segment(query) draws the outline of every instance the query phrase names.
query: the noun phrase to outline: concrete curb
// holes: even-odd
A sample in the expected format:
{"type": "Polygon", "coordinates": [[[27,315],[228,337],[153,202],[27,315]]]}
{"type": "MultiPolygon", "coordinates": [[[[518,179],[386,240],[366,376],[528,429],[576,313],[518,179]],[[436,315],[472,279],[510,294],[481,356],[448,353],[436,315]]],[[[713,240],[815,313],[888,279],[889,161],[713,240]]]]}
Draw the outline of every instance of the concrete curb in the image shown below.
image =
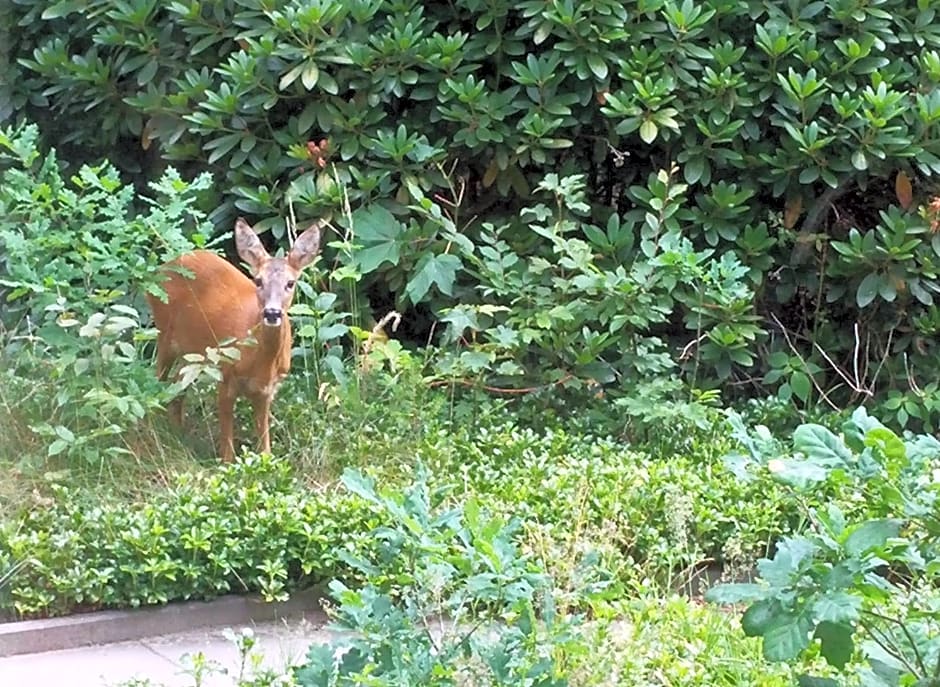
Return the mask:
{"type": "Polygon", "coordinates": [[[305,618],[314,624],[323,624],[328,620],[320,605],[323,597],[318,591],[295,592],[287,602],[266,603],[258,596],[227,596],[207,602],[202,601],[171,603],[164,606],[137,609],[94,612],[54,618],[0,623],[0,657],[68,649],[91,645],[136,640],[157,635],[172,634],[207,627],[243,626],[285,618],[305,618]]]}

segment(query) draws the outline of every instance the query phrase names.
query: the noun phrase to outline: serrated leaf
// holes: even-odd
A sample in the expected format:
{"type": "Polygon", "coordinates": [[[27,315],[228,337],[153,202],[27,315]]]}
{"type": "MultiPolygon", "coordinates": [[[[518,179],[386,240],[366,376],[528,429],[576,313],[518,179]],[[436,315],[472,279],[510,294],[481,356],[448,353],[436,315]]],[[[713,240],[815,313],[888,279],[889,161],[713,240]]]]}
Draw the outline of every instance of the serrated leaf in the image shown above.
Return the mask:
{"type": "Polygon", "coordinates": [[[783,662],[790,661],[798,657],[809,644],[809,631],[810,627],[808,621],[801,616],[790,613],[785,613],[776,616],[772,625],[764,631],[762,648],[764,657],[770,661],[783,662]]]}
{"type": "Polygon", "coordinates": [[[375,204],[359,207],[352,215],[352,224],[356,243],[364,247],[355,252],[355,259],[362,273],[367,274],[375,271],[384,261],[396,266],[400,258],[400,236],[403,225],[385,207],[375,204]]]}
{"type": "Polygon", "coordinates": [[[817,625],[814,635],[821,643],[821,653],[826,659],[829,664],[841,669],[848,663],[854,652],[853,629],[849,626],[844,624],[828,622],[822,622],[817,625]]]}
{"type": "Polygon", "coordinates": [[[457,271],[463,266],[461,260],[456,256],[448,254],[440,255],[425,255],[418,264],[416,272],[406,285],[405,292],[412,303],[417,304],[425,297],[432,285],[436,285],[441,292],[447,295],[452,295],[457,271]]]}
{"type": "Polygon", "coordinates": [[[857,596],[841,591],[828,592],[816,600],[813,607],[814,616],[817,620],[835,623],[853,623],[858,620],[863,600],[857,596]]]}
{"type": "Polygon", "coordinates": [[[901,521],[896,519],[879,519],[866,521],[855,527],[850,529],[843,546],[847,554],[854,557],[858,557],[874,548],[879,548],[885,545],[889,538],[896,537],[900,530],[901,521]]]}
{"type": "Polygon", "coordinates": [[[793,444],[795,449],[817,464],[829,467],[840,467],[854,462],[854,455],[841,439],[825,427],[815,424],[805,424],[798,427],[793,433],[793,444]]]}

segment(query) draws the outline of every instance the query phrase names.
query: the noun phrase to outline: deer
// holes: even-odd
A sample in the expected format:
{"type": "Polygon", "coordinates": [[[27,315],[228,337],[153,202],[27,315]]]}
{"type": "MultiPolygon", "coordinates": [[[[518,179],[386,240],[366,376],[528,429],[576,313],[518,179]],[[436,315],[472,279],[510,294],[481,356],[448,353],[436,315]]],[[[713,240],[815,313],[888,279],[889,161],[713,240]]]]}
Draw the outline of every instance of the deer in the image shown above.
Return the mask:
{"type": "MultiPolygon", "coordinates": [[[[296,283],[303,269],[313,261],[320,249],[320,230],[326,221],[315,222],[300,234],[285,257],[272,257],[263,246],[255,231],[244,218],[238,217],[234,229],[237,253],[249,268],[251,279],[230,262],[211,251],[195,250],[162,265],[160,272],[166,300],[147,292],[146,297],[157,329],[156,376],[166,382],[178,358],[191,353],[205,354],[207,348],[217,347],[224,341],[235,339],[239,357],[220,365],[222,378],[218,385],[219,451],[222,462],[234,460],[234,410],[237,397],[247,397],[252,406],[258,445],[261,451],[269,453],[271,408],[278,387],[291,368],[292,333],[288,310],[292,303],[296,283]]],[[[167,410],[172,423],[181,427],[183,419],[183,397],[181,393],[168,404],[167,410]]]]}

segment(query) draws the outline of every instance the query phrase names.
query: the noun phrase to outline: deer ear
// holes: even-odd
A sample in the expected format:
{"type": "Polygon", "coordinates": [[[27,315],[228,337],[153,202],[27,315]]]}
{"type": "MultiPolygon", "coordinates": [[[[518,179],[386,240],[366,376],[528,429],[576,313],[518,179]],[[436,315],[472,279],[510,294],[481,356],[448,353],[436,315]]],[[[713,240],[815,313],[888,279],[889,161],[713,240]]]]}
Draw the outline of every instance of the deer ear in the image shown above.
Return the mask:
{"type": "Polygon", "coordinates": [[[301,270],[313,261],[319,251],[321,227],[326,223],[323,219],[314,223],[305,230],[295,241],[287,257],[288,262],[295,270],[301,270]]]}
{"type": "Polygon", "coordinates": [[[239,255],[249,266],[252,273],[257,273],[264,262],[270,257],[254,230],[247,222],[244,218],[238,218],[235,224],[235,235],[236,247],[239,255]]]}

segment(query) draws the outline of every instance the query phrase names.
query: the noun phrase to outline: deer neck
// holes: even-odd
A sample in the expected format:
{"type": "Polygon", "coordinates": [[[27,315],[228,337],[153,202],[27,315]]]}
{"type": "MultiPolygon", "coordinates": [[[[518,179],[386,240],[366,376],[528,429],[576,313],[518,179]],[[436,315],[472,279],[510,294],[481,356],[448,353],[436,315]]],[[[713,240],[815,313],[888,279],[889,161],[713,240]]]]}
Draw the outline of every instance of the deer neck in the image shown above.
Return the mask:
{"type": "Polygon", "coordinates": [[[289,319],[283,316],[280,326],[270,326],[260,323],[255,327],[253,334],[258,343],[258,351],[261,356],[265,357],[274,358],[283,354],[284,350],[289,348],[291,344],[291,327],[289,319]]]}

